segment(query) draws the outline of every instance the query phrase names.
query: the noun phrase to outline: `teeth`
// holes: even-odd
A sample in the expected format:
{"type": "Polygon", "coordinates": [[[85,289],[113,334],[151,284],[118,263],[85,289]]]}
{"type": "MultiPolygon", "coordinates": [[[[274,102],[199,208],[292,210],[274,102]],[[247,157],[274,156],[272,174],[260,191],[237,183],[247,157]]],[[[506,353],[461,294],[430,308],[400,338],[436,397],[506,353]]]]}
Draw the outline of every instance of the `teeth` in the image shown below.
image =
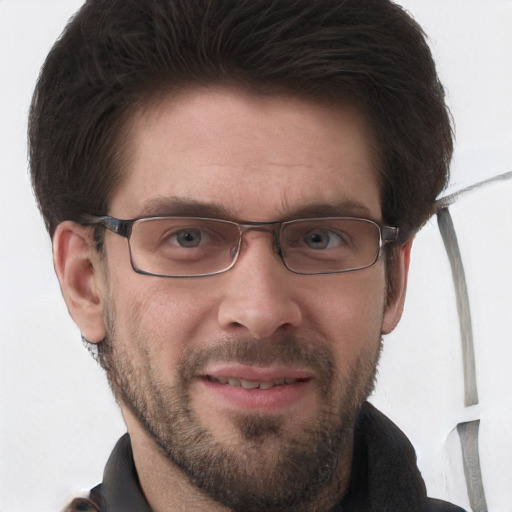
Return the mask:
{"type": "Polygon", "coordinates": [[[257,381],[253,381],[242,379],[240,380],[241,386],[245,389],[254,389],[259,387],[260,385],[257,381]]]}
{"type": "Polygon", "coordinates": [[[228,384],[233,387],[241,387],[245,389],[256,389],[267,390],[277,386],[288,385],[298,382],[298,379],[290,378],[280,378],[275,380],[271,382],[264,382],[254,381],[243,379],[239,379],[231,377],[211,377],[211,379],[222,384],[228,384]]]}

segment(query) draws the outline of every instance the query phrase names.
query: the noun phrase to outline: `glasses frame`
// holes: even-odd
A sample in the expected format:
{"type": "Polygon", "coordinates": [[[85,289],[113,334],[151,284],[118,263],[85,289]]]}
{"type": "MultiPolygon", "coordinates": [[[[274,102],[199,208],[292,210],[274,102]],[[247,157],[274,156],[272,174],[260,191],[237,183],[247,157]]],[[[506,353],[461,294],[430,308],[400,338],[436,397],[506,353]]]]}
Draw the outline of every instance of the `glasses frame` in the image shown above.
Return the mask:
{"type": "Polygon", "coordinates": [[[370,219],[346,216],[334,217],[313,217],[296,219],[285,221],[247,222],[240,223],[229,220],[205,217],[166,215],[150,215],[127,219],[121,219],[110,216],[97,216],[88,214],[84,216],[82,224],[89,226],[101,226],[109,231],[127,239],[131,265],[134,271],[139,274],[168,278],[191,278],[212,276],[226,272],[235,266],[239,256],[244,233],[250,230],[268,232],[273,235],[273,247],[287,270],[292,273],[299,275],[327,275],[358,271],[371,267],[378,261],[381,256],[384,245],[399,241],[399,228],[380,224],[370,219]],[[235,226],[240,230],[235,254],[230,265],[223,269],[210,273],[187,275],[170,275],[154,273],[140,269],[134,262],[130,241],[133,226],[136,222],[147,219],[160,219],[158,218],[173,219],[171,218],[181,219],[185,218],[202,221],[215,221],[235,226]],[[344,270],[307,273],[295,271],[288,266],[282,253],[280,245],[281,234],[284,226],[302,221],[311,221],[314,220],[352,220],[370,223],[378,229],[379,235],[379,244],[377,254],[371,263],[358,268],[344,270]]]}

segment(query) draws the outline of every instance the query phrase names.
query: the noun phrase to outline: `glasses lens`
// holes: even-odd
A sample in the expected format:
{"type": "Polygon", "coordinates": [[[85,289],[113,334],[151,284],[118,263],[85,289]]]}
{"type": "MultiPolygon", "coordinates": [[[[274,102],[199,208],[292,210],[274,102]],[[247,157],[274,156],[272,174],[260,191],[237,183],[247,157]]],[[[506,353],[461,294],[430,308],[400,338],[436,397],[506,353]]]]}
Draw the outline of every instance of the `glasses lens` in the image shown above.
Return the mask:
{"type": "Polygon", "coordinates": [[[303,274],[316,274],[340,272],[365,268],[373,264],[379,255],[380,241],[380,231],[378,225],[370,221],[361,219],[311,219],[294,221],[284,224],[281,235],[281,250],[285,264],[289,270],[303,274]]]}
{"type": "Polygon", "coordinates": [[[239,241],[239,230],[237,225],[226,221],[213,220],[198,218],[161,217],[138,220],[133,224],[130,239],[130,247],[132,263],[137,270],[147,273],[170,277],[197,276],[211,274],[225,270],[231,266],[235,258],[239,241]]]}

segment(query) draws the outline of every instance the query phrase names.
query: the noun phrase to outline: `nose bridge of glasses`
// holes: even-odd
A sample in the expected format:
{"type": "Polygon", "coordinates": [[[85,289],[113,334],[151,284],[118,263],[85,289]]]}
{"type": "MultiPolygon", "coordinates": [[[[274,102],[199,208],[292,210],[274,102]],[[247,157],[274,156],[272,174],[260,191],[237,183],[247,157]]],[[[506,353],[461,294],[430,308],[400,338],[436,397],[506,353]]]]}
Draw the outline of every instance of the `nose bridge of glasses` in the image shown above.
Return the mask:
{"type": "Polygon", "coordinates": [[[279,239],[280,231],[283,222],[275,221],[271,222],[252,222],[239,224],[240,234],[240,242],[245,234],[250,231],[255,231],[265,233],[272,235],[272,246],[275,251],[280,255],[281,255],[279,239]]]}

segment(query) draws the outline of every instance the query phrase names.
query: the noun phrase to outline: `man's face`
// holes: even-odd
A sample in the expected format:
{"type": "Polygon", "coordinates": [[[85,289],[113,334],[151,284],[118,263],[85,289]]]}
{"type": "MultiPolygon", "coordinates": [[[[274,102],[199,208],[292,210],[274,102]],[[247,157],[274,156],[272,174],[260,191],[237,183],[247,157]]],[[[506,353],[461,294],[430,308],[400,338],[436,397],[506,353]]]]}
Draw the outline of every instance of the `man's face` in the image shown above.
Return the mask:
{"type": "MultiPolygon", "coordinates": [[[[311,499],[350,465],[350,432],[358,409],[371,390],[383,332],[393,329],[401,308],[387,305],[384,258],[368,269],[343,274],[303,276],[288,272],[273,249],[270,233],[250,231],[245,234],[240,256],[233,270],[211,277],[176,279],[139,275],[131,268],[127,240],[107,231],[104,290],[107,357],[111,383],[120,401],[133,438],[140,432],[147,433],[169,460],[184,470],[192,482],[220,501],[243,511],[286,504],[298,511],[295,501],[311,499]]],[[[126,175],[114,196],[108,214],[123,219],[152,214],[168,214],[223,218],[242,222],[287,220],[305,216],[355,216],[381,221],[380,194],[371,143],[365,121],[354,108],[329,106],[285,96],[256,96],[225,88],[213,88],[167,98],[136,116],[126,145],[128,149],[126,175]]]]}

